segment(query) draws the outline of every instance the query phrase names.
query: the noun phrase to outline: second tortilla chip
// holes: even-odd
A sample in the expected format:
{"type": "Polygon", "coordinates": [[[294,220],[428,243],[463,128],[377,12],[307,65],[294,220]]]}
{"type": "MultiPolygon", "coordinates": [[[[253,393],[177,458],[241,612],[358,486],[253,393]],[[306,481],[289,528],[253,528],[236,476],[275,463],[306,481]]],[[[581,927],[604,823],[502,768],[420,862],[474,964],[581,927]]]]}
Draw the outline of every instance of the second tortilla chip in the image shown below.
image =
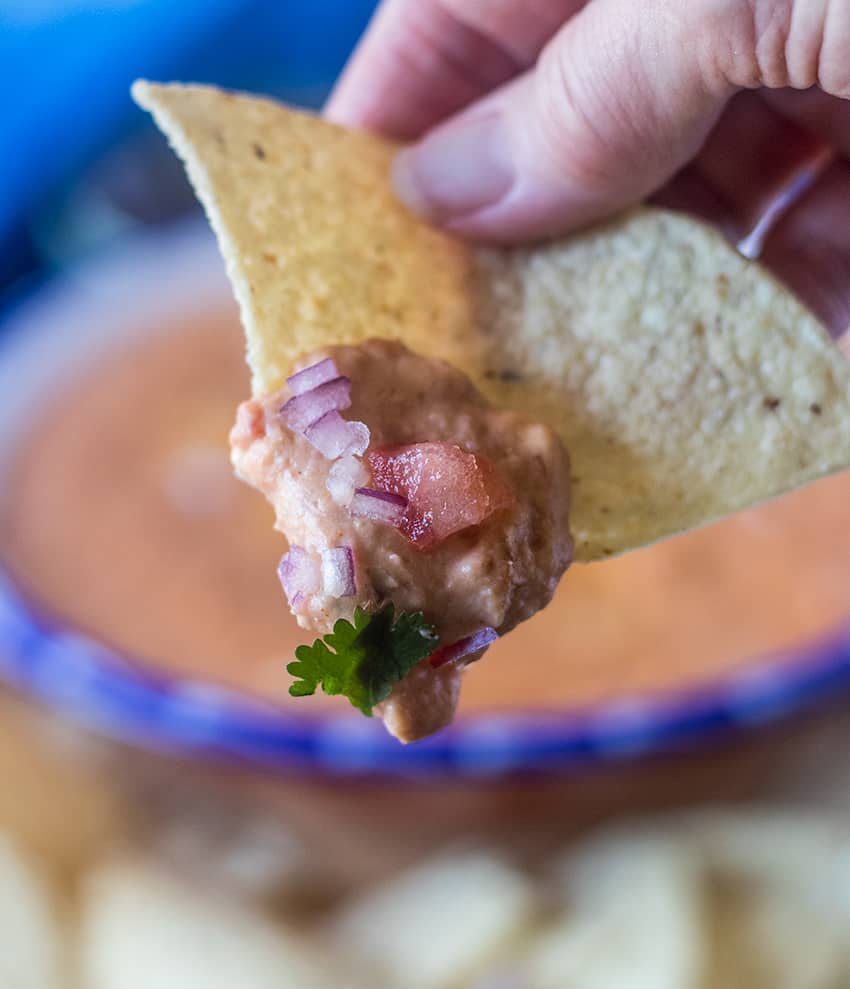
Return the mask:
{"type": "Polygon", "coordinates": [[[418,353],[444,358],[464,370],[490,399],[548,422],[564,437],[573,465],[572,527],[579,561],[603,558],[696,526],[850,465],[850,367],[818,322],[759,266],[740,257],[713,230],[678,214],[640,209],[577,236],[544,246],[506,250],[474,248],[438,232],[407,213],[392,194],[388,173],[395,145],[264,100],[204,87],[136,83],[134,95],[153,115],[182,158],[219,239],[245,326],[255,394],[279,389],[297,356],[312,349],[376,337],[399,338],[418,353]]]}

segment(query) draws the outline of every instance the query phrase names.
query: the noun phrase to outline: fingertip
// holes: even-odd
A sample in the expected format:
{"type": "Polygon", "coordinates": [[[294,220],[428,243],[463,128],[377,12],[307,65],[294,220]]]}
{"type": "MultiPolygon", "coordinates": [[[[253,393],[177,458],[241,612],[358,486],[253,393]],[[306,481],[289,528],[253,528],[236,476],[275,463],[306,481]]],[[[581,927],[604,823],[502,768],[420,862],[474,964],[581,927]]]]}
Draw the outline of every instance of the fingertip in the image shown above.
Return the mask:
{"type": "Polygon", "coordinates": [[[480,211],[500,201],[510,190],[515,176],[508,138],[500,113],[480,110],[462,114],[427,134],[425,138],[401,151],[396,157],[392,177],[397,196],[413,211],[433,221],[447,223],[457,218],[480,211]]]}
{"type": "Polygon", "coordinates": [[[358,122],[350,116],[344,104],[334,98],[333,93],[321,110],[321,115],[325,120],[343,127],[358,128],[358,122]]]}
{"type": "Polygon", "coordinates": [[[336,82],[321,111],[322,116],[327,120],[338,125],[354,129],[372,129],[368,127],[369,96],[369,89],[356,85],[356,80],[352,82],[349,77],[349,69],[346,69],[336,82]]]}
{"type": "Polygon", "coordinates": [[[421,187],[415,173],[415,150],[411,148],[405,148],[398,152],[394,158],[391,170],[391,179],[394,192],[398,200],[412,212],[424,219],[434,222],[438,219],[431,203],[421,187]]]}

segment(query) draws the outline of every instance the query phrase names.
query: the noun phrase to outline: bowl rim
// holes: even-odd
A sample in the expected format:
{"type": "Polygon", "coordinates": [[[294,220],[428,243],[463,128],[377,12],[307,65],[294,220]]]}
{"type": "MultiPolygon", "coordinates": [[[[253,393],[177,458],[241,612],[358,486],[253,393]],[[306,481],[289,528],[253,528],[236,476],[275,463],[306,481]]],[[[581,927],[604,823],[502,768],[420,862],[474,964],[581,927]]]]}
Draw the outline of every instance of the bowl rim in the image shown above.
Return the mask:
{"type": "MultiPolygon", "coordinates": [[[[298,714],[226,687],[153,671],[137,658],[109,648],[52,616],[0,566],[0,678],[16,689],[117,740],[179,756],[246,763],[264,770],[342,777],[422,777],[490,779],[525,773],[562,773],[694,745],[730,731],[772,721],[809,706],[850,683],[850,621],[807,645],[753,659],[732,673],[680,689],[616,698],[588,706],[462,714],[451,727],[424,741],[404,746],[388,735],[379,721],[353,712],[313,711],[298,714]]],[[[0,318],[0,383],[23,379],[16,370],[49,351],[46,343],[60,316],[64,332],[78,332],[83,359],[102,355],[102,348],[86,348],[93,307],[114,307],[140,279],[155,280],[162,291],[152,304],[167,314],[186,301],[186,285],[201,276],[208,290],[230,299],[222,264],[206,225],[193,218],[156,233],[140,235],[105,259],[97,257],[35,291],[30,299],[0,318]]],[[[139,325],[150,326],[152,313],[146,308],[139,325]]],[[[39,374],[56,371],[38,366],[39,374]]]]}
{"type": "Polygon", "coordinates": [[[296,713],[213,683],[169,676],[52,618],[0,569],[0,676],[7,684],[96,731],[122,742],[176,756],[246,764],[268,771],[342,777],[381,777],[490,779],[521,774],[564,773],[681,749],[736,729],[753,728],[804,709],[850,683],[850,623],[803,649],[783,651],[749,663],[734,674],[682,689],[618,698],[584,707],[482,712],[460,716],[448,729],[413,745],[403,746],[386,732],[378,719],[327,710],[296,713]]]}

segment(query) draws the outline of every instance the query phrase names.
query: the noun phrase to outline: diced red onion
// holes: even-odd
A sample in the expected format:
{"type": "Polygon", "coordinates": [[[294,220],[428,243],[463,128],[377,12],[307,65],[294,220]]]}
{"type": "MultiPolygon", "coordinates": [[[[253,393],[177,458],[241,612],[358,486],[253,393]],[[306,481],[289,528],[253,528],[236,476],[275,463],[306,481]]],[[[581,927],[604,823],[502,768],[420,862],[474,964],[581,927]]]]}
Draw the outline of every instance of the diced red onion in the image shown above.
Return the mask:
{"type": "Polygon", "coordinates": [[[357,420],[347,421],[350,444],[343,454],[350,454],[356,456],[360,456],[365,452],[369,445],[371,437],[370,430],[366,424],[357,420]]]}
{"type": "Polygon", "coordinates": [[[305,438],[328,459],[335,459],[340,456],[349,444],[348,423],[336,409],[332,409],[306,428],[304,432],[305,438]]]}
{"type": "Polygon", "coordinates": [[[296,607],[296,598],[301,598],[305,595],[317,592],[321,588],[322,575],[318,561],[302,547],[293,544],[281,560],[278,569],[278,575],[291,607],[296,607]]]}
{"type": "Polygon", "coordinates": [[[305,429],[304,437],[327,458],[334,459],[347,454],[359,455],[368,447],[370,435],[368,428],[363,422],[345,420],[336,409],[332,409],[305,429]]]}
{"type": "Polygon", "coordinates": [[[355,573],[353,551],[348,547],[337,547],[322,551],[322,576],[324,593],[335,598],[353,596],[356,592],[355,573]]]}
{"type": "Polygon", "coordinates": [[[351,380],[344,376],[339,376],[288,400],[278,412],[283,423],[294,431],[303,433],[305,429],[331,410],[341,410],[351,406],[351,380]]]}
{"type": "Polygon", "coordinates": [[[348,455],[340,458],[331,465],[326,482],[326,486],[335,502],[344,506],[348,506],[357,487],[367,482],[369,474],[367,470],[361,461],[354,456],[348,455]]]}
{"type": "Polygon", "coordinates": [[[450,663],[455,662],[470,654],[486,647],[496,641],[498,635],[493,627],[485,627],[472,635],[465,637],[450,645],[438,648],[430,657],[430,665],[435,669],[450,663]]]}
{"type": "Polygon", "coordinates": [[[333,359],[327,358],[307,367],[287,378],[287,383],[293,395],[297,396],[313,389],[322,384],[338,377],[339,373],[333,359]]]}
{"type": "Polygon", "coordinates": [[[407,499],[402,496],[389,492],[360,487],[355,489],[349,507],[349,511],[353,516],[367,518],[375,521],[393,524],[401,519],[408,505],[407,499]]]}

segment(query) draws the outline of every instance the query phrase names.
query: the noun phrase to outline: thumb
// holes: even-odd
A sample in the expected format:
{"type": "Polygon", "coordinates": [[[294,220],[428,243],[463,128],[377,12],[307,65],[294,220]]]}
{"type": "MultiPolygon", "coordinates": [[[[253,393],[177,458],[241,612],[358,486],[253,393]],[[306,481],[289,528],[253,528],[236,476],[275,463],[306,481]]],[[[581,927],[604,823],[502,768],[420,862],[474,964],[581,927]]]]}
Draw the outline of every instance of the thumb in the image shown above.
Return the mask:
{"type": "MultiPolygon", "coordinates": [[[[507,242],[544,237],[573,228],[640,199],[659,186],[695,154],[734,89],[711,47],[728,51],[737,27],[725,3],[726,16],[709,15],[701,25],[696,12],[718,4],[622,0],[594,0],[560,30],[542,53],[535,68],[444,123],[397,156],[394,173],[397,194],[408,206],[449,230],[478,239],[507,242]]],[[[741,34],[752,34],[752,13],[748,14],[749,30],[742,23],[741,34]]]]}

